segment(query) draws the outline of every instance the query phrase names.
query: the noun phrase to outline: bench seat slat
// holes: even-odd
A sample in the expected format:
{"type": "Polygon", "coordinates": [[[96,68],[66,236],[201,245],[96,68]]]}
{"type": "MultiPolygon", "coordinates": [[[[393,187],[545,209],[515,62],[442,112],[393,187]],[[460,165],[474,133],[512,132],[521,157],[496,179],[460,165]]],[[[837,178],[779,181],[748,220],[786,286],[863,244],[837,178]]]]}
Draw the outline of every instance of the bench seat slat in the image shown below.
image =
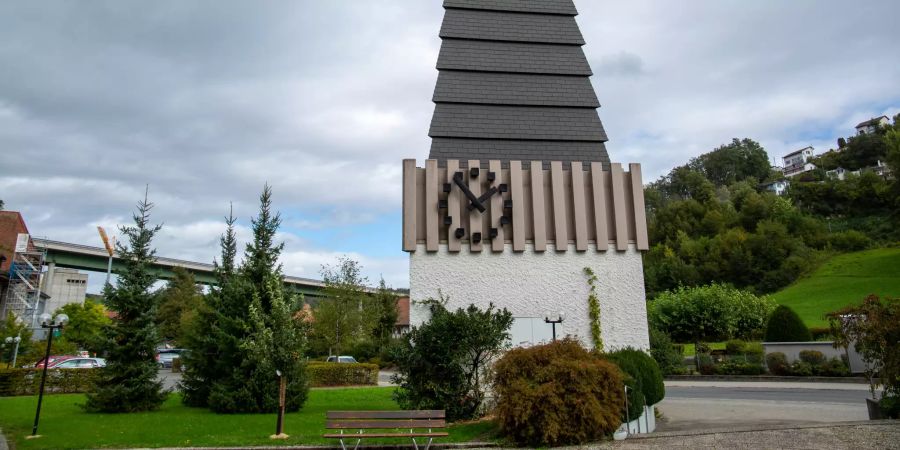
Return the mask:
{"type": "Polygon", "coordinates": [[[344,420],[330,420],[326,421],[326,429],[381,429],[404,428],[408,429],[413,428],[445,428],[447,423],[443,420],[434,420],[430,419],[424,420],[395,420],[391,419],[383,420],[357,420],[348,419],[344,420]]]}
{"type": "Polygon", "coordinates": [[[445,432],[435,432],[431,433],[374,433],[356,434],[352,433],[338,434],[324,434],[323,438],[342,438],[346,439],[369,438],[394,438],[427,437],[432,438],[449,436],[449,434],[445,432]]]}
{"type": "Polygon", "coordinates": [[[445,410],[426,410],[404,411],[329,411],[325,414],[327,419],[445,419],[445,410]]]}

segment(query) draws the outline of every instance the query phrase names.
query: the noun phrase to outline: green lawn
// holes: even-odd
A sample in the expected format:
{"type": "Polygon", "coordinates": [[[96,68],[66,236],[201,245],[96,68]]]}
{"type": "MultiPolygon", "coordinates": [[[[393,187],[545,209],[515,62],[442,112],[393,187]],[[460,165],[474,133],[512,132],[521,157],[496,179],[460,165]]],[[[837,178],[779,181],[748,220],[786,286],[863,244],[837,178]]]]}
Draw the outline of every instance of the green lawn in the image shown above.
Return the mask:
{"type": "MultiPolygon", "coordinates": [[[[392,388],[372,388],[315,389],[310,391],[310,398],[301,412],[287,414],[285,418],[285,432],[291,437],[283,441],[272,441],[267,437],[274,433],[276,414],[246,415],[217,415],[204,409],[184,407],[177,395],[172,395],[159,411],[128,414],[93,414],[84,412],[78,405],[84,401],[84,395],[52,395],[44,397],[39,432],[42,438],[31,440],[24,439],[31,431],[37,397],[0,397],[0,427],[16,449],[39,449],[206,446],[338,444],[336,440],[323,439],[325,412],[329,410],[394,410],[398,408],[391,398],[392,388]]],[[[451,426],[450,437],[436,442],[456,442],[492,440],[496,432],[493,423],[485,421],[451,426]]],[[[408,444],[408,440],[386,441],[408,444]]]]}
{"type": "Polygon", "coordinates": [[[772,296],[777,303],[789,306],[796,311],[808,326],[828,326],[823,317],[827,313],[860,301],[869,294],[900,296],[900,248],[884,248],[838,255],[832,258],[824,264],[810,276],[799,280],[790,286],[772,296]]]}
{"type": "MultiPolygon", "coordinates": [[[[694,343],[686,343],[681,345],[685,346],[683,355],[686,357],[693,357],[696,352],[694,343]]],[[[724,350],[726,342],[713,342],[711,343],[706,343],[710,348],[712,350],[724,350]]]]}

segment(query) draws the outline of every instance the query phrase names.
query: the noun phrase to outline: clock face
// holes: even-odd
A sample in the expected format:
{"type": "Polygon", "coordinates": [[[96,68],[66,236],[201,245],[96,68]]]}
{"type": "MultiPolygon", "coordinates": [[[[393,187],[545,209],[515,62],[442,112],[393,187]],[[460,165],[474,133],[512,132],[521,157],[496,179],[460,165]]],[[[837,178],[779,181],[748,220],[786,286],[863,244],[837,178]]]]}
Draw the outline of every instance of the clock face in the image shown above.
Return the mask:
{"type": "MultiPolygon", "coordinates": [[[[448,193],[452,190],[454,184],[463,194],[468,202],[467,208],[469,211],[476,210],[482,213],[486,211],[488,202],[492,196],[504,193],[508,191],[508,184],[500,184],[492,186],[480,196],[476,196],[469,188],[464,181],[464,172],[458,170],[453,177],[453,183],[444,183],[444,192],[448,193]]],[[[463,238],[466,231],[462,228],[457,228],[454,234],[458,240],[463,238]]],[[[469,172],[471,178],[478,179],[479,168],[472,168],[469,172]]],[[[500,221],[500,225],[507,225],[511,223],[511,219],[507,216],[503,215],[500,221]]],[[[487,180],[491,183],[497,179],[495,172],[488,172],[487,180]]],[[[447,200],[439,200],[439,209],[447,209],[447,200]]],[[[497,234],[497,228],[490,228],[489,237],[493,239],[497,234]]],[[[472,237],[476,242],[481,240],[481,233],[473,233],[472,237]]],[[[444,224],[448,226],[452,224],[451,218],[448,215],[445,219],[444,224]]],[[[512,204],[504,203],[503,209],[510,209],[512,204]]]]}

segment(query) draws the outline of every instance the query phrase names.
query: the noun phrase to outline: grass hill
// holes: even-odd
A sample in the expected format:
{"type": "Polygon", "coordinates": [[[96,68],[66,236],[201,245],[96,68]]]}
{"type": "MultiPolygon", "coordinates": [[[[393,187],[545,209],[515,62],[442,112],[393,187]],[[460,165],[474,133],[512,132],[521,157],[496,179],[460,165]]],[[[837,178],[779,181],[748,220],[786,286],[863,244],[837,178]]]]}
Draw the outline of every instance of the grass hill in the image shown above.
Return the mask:
{"type": "Polygon", "coordinates": [[[824,314],[860,301],[870,294],[874,294],[900,297],[900,248],[883,248],[838,255],[830,259],[811,275],[801,279],[784,289],[772,295],[777,303],[789,306],[796,311],[808,326],[827,326],[827,322],[823,319],[824,314]]]}

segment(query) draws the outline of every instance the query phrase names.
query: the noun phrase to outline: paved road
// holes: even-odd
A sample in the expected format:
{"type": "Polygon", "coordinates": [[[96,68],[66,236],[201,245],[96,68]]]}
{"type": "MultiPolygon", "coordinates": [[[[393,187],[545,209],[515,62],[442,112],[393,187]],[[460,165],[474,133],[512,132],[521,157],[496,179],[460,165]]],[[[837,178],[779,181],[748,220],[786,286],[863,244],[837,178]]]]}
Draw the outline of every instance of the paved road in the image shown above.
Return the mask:
{"type": "Polygon", "coordinates": [[[856,390],[817,389],[780,387],[765,388],[761,387],[684,387],[666,386],[666,398],[719,399],[754,400],[766,400],[786,402],[839,403],[846,403],[858,405],[863,404],[868,396],[868,391],[856,390]]]}
{"type": "Polygon", "coordinates": [[[665,419],[659,422],[658,431],[706,430],[745,426],[805,425],[819,423],[867,420],[865,399],[868,395],[868,386],[859,384],[766,382],[751,383],[745,382],[666,382],[666,398],[657,406],[665,419]]]}

